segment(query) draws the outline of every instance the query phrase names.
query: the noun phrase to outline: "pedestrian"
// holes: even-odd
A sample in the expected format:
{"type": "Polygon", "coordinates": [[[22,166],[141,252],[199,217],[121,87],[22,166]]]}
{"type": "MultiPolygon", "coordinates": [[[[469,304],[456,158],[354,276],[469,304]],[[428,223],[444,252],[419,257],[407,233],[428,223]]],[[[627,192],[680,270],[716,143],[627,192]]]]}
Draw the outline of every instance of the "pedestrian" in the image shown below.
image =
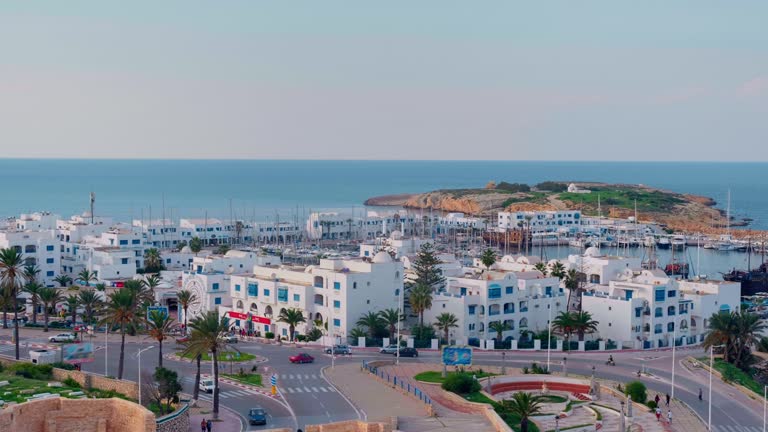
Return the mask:
{"type": "Polygon", "coordinates": [[[668,417],[668,422],[671,426],[672,420],[672,414],[671,410],[668,410],[667,419],[668,417]]]}
{"type": "Polygon", "coordinates": [[[666,397],[666,406],[668,407],[670,403],[670,396],[667,392],[666,397]]]}
{"type": "Polygon", "coordinates": [[[699,390],[698,397],[699,401],[703,401],[703,393],[701,388],[699,388],[699,390]]]}
{"type": "Polygon", "coordinates": [[[656,403],[657,407],[658,406],[660,401],[660,397],[657,393],[654,399],[656,403]]]}
{"type": "Polygon", "coordinates": [[[207,428],[207,432],[211,432],[212,430],[212,420],[208,418],[206,426],[207,428]]]}
{"type": "Polygon", "coordinates": [[[204,417],[201,421],[200,425],[201,427],[201,432],[206,432],[207,426],[207,422],[205,418],[204,417]]]}
{"type": "Polygon", "coordinates": [[[657,406],[655,413],[657,420],[657,422],[660,421],[661,413],[661,409],[658,407],[657,406]]]}

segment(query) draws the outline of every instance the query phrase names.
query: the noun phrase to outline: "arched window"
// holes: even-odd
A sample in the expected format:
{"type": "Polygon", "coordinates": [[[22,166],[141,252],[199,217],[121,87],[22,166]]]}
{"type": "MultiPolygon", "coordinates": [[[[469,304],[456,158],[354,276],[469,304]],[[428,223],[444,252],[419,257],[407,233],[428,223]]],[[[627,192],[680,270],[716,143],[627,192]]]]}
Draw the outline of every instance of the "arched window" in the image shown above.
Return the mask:
{"type": "Polygon", "coordinates": [[[324,284],[323,277],[321,276],[315,276],[314,279],[314,287],[319,288],[324,288],[324,284]]]}
{"type": "Polygon", "coordinates": [[[489,305],[488,311],[489,309],[489,315],[493,316],[494,315],[499,315],[500,313],[501,308],[500,305],[496,304],[491,304],[493,305],[489,305]]]}
{"type": "Polygon", "coordinates": [[[676,310],[675,306],[669,306],[667,309],[667,313],[669,316],[673,316],[676,314],[676,310]]]}
{"type": "Polygon", "coordinates": [[[485,324],[481,322],[480,324],[479,322],[479,332],[484,332],[485,328],[484,325],[485,324]]]}
{"type": "Polygon", "coordinates": [[[324,305],[324,296],[321,294],[315,294],[314,297],[314,304],[319,305],[324,305]]]}
{"type": "Polygon", "coordinates": [[[243,302],[240,300],[238,300],[236,306],[238,309],[242,309],[243,307],[243,302]]]}
{"type": "Polygon", "coordinates": [[[270,317],[273,315],[273,311],[271,306],[267,305],[264,312],[266,316],[270,317]]]}
{"type": "Polygon", "coordinates": [[[663,315],[663,309],[661,307],[657,307],[656,309],[655,307],[655,317],[662,317],[663,315]]]}
{"type": "Polygon", "coordinates": [[[36,246],[34,245],[26,245],[24,251],[26,253],[35,253],[36,251],[36,246]]]}
{"type": "Polygon", "coordinates": [[[673,332],[675,328],[675,323],[673,322],[671,322],[667,324],[667,331],[669,332],[673,332]]]}
{"type": "Polygon", "coordinates": [[[729,313],[730,311],[730,306],[726,304],[724,304],[720,306],[720,312],[729,313]]]}
{"type": "Polygon", "coordinates": [[[647,323],[643,326],[643,331],[646,332],[650,332],[650,325],[651,324],[647,323]]]}
{"type": "Polygon", "coordinates": [[[683,319],[680,323],[680,329],[683,330],[687,330],[688,328],[688,324],[687,320],[683,319]]]}
{"type": "Polygon", "coordinates": [[[479,308],[479,313],[480,315],[484,315],[485,313],[485,307],[482,305],[480,305],[479,308]]]}
{"type": "Polygon", "coordinates": [[[596,274],[591,274],[589,277],[589,279],[590,283],[599,284],[600,282],[600,275],[596,274]]]}
{"type": "Polygon", "coordinates": [[[695,318],[691,317],[690,322],[690,326],[692,327],[696,327],[697,324],[695,318]]]}
{"type": "Polygon", "coordinates": [[[521,318],[519,322],[519,327],[522,328],[527,328],[528,326],[528,322],[527,318],[521,318]]]}
{"type": "Polygon", "coordinates": [[[654,328],[654,332],[655,334],[659,334],[662,333],[662,324],[655,324],[654,328]]]}
{"type": "Polygon", "coordinates": [[[506,303],[503,308],[503,312],[506,314],[515,312],[515,307],[514,303],[506,303]]]}
{"type": "Polygon", "coordinates": [[[253,312],[258,312],[258,307],[256,303],[251,303],[250,306],[250,310],[253,312]]]}
{"type": "Polygon", "coordinates": [[[317,312],[314,319],[316,321],[323,321],[323,317],[321,313],[317,312]]]}
{"type": "Polygon", "coordinates": [[[515,320],[509,319],[510,320],[505,320],[504,322],[509,330],[514,330],[515,328],[515,320]]]}
{"type": "Polygon", "coordinates": [[[278,316],[282,315],[285,311],[286,310],[285,308],[281,308],[279,313],[278,316]]]}

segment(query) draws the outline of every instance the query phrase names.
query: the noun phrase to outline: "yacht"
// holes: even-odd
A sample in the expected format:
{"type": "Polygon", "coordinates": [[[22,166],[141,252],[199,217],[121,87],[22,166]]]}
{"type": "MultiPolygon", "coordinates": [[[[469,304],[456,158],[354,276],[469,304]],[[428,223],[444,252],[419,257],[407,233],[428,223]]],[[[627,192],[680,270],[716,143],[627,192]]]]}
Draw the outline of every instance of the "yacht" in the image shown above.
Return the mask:
{"type": "Polygon", "coordinates": [[[730,234],[724,234],[719,236],[718,240],[714,244],[714,248],[720,251],[732,251],[737,249],[737,246],[730,234]]]}
{"type": "Polygon", "coordinates": [[[686,245],[686,240],[684,236],[682,235],[676,235],[672,237],[671,242],[672,247],[679,250],[684,249],[686,245]]]}
{"type": "Polygon", "coordinates": [[[663,236],[658,239],[657,246],[658,249],[668,249],[671,247],[671,243],[669,238],[665,236],[663,236]]]}
{"type": "Polygon", "coordinates": [[[643,241],[643,246],[646,247],[652,247],[656,246],[656,240],[654,236],[649,235],[645,236],[645,237],[643,241]]]}

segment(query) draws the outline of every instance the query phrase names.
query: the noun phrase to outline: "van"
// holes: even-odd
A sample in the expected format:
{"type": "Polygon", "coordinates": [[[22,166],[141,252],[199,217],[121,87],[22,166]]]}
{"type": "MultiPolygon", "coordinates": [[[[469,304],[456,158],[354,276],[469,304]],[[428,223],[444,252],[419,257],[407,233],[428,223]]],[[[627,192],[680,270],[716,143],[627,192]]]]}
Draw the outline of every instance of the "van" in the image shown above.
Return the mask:
{"type": "Polygon", "coordinates": [[[214,387],[214,381],[211,379],[206,378],[201,380],[199,385],[199,389],[207,393],[213,393],[214,387]]]}

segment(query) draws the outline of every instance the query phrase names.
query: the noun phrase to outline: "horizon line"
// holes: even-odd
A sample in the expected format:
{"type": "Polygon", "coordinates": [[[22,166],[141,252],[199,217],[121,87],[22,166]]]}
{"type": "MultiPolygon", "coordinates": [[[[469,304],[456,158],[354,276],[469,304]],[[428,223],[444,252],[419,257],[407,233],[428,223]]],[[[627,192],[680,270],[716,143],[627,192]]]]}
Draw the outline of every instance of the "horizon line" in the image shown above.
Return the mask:
{"type": "Polygon", "coordinates": [[[549,163],[670,163],[689,163],[693,164],[702,163],[737,164],[761,164],[768,163],[768,160],[759,161],[751,160],[628,160],[615,159],[597,160],[580,159],[576,160],[552,159],[453,159],[423,159],[353,158],[317,158],[313,159],[293,158],[159,158],[131,157],[127,158],[121,157],[0,157],[0,161],[174,161],[191,162],[200,161],[245,162],[252,161],[275,162],[446,162],[450,163],[457,162],[463,163],[482,162],[526,162],[549,163]]]}

